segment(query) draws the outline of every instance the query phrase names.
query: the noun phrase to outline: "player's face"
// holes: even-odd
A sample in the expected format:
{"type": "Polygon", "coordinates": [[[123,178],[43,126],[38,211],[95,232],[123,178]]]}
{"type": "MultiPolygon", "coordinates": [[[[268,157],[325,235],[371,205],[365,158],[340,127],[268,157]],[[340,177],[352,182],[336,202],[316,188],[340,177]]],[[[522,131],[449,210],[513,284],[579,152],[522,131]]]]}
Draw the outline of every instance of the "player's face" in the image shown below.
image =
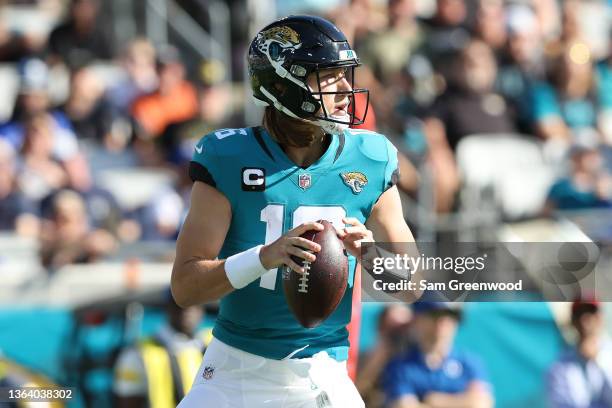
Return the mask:
{"type": "MultiPolygon", "coordinates": [[[[311,74],[308,79],[308,85],[315,93],[315,97],[319,96],[315,92],[344,92],[352,90],[348,76],[350,68],[333,68],[333,69],[320,70],[318,78],[319,81],[317,85],[317,74],[311,74]]],[[[332,116],[336,119],[345,120],[349,120],[349,104],[350,100],[348,94],[322,94],[322,103],[328,116],[332,116]]],[[[323,107],[316,114],[319,116],[324,116],[323,107]]]]}

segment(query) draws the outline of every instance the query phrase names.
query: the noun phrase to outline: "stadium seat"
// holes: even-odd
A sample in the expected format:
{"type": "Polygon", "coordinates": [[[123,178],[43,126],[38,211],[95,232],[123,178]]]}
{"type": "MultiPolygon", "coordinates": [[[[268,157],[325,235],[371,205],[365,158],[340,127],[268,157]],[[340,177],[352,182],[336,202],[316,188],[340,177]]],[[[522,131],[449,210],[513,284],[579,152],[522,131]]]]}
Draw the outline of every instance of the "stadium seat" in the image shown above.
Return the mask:
{"type": "Polygon", "coordinates": [[[108,261],[123,261],[136,258],[144,262],[168,262],[174,259],[176,245],[174,241],[159,241],[147,241],[145,242],[139,241],[131,243],[125,243],[120,246],[117,251],[109,255],[105,260],[108,261]]]}
{"type": "Polygon", "coordinates": [[[169,172],[157,169],[137,168],[118,168],[116,169],[109,169],[98,173],[97,180],[98,185],[112,193],[123,210],[127,211],[134,210],[149,203],[156,193],[162,190],[173,182],[172,176],[169,172]]]}
{"type": "Polygon", "coordinates": [[[458,145],[456,155],[458,167],[462,177],[461,205],[463,211],[477,211],[483,204],[487,190],[491,191],[494,204],[501,210],[503,219],[518,219],[531,217],[537,215],[543,207],[548,191],[554,180],[554,166],[548,163],[543,155],[542,146],[538,141],[519,135],[506,135],[481,134],[465,137],[458,145]]]}
{"type": "Polygon", "coordinates": [[[51,306],[63,306],[72,307],[94,303],[131,293],[162,290],[168,286],[172,265],[168,263],[131,263],[107,262],[109,263],[79,264],[65,266],[52,275],[45,287],[36,288],[21,294],[21,299],[51,306]]]}
{"type": "Polygon", "coordinates": [[[0,235],[0,263],[9,259],[19,260],[36,259],[38,255],[39,247],[38,241],[34,238],[30,237],[23,237],[11,232],[2,232],[0,235]]]}
{"type": "Polygon", "coordinates": [[[23,294],[26,289],[36,282],[43,282],[46,276],[46,272],[35,257],[30,259],[21,261],[4,259],[0,261],[0,304],[9,305],[13,306],[20,303],[23,294]]]}

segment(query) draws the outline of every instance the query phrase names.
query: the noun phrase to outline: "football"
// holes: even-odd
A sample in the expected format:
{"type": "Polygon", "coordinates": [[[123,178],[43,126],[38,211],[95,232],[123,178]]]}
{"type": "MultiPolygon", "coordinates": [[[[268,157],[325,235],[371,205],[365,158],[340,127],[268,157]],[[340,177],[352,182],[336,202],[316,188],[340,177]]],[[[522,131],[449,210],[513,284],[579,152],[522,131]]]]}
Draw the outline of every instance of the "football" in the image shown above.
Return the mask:
{"type": "Polygon", "coordinates": [[[317,221],[323,224],[325,230],[319,231],[307,231],[302,237],[317,243],[321,246],[321,251],[316,254],[316,260],[312,263],[300,258],[293,257],[294,261],[305,268],[305,274],[300,274],[286,267],[283,277],[283,283],[285,295],[289,307],[298,321],[303,327],[310,328],[318,326],[336,309],[346,290],[348,281],[348,258],[342,242],[338,237],[332,223],[325,220],[317,221]]]}

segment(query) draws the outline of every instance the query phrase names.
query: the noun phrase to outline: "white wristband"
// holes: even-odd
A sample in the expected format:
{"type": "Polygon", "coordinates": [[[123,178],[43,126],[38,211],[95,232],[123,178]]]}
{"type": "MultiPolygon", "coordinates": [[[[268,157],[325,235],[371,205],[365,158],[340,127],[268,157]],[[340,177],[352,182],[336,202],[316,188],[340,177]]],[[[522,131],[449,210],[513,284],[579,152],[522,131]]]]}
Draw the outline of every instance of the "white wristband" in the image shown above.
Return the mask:
{"type": "Polygon", "coordinates": [[[268,271],[262,265],[259,255],[261,249],[264,245],[259,245],[245,251],[238,253],[227,258],[225,262],[225,268],[226,274],[231,285],[236,289],[240,289],[262,276],[262,275],[268,271]]]}

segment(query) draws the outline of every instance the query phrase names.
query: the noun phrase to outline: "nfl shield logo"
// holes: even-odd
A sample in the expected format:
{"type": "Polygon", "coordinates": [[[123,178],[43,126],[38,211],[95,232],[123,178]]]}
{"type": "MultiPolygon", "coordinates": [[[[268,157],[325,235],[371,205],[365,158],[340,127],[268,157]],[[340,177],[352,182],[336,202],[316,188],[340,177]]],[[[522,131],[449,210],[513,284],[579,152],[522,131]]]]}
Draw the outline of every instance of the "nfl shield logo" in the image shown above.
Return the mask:
{"type": "Polygon", "coordinates": [[[215,368],[211,366],[206,366],[204,369],[203,374],[203,378],[207,380],[210,380],[212,377],[214,373],[215,368]]]}
{"type": "Polygon", "coordinates": [[[300,175],[298,181],[300,182],[298,183],[300,188],[302,188],[304,190],[308,189],[311,185],[311,177],[309,174],[305,173],[300,175]]]}

